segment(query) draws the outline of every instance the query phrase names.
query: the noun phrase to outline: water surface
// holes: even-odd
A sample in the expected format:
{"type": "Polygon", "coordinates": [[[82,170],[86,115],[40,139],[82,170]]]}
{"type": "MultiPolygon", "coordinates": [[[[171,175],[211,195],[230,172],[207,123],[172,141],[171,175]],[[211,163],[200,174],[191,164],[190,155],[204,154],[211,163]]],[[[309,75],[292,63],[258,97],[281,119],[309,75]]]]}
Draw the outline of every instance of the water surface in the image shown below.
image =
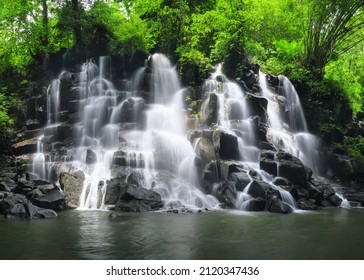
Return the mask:
{"type": "Polygon", "coordinates": [[[107,218],[110,212],[102,211],[68,211],[59,213],[59,217],[51,220],[42,220],[24,221],[0,219],[0,259],[134,259],[138,260],[149,259],[295,259],[364,259],[364,209],[345,209],[339,208],[313,212],[294,213],[289,215],[279,215],[267,213],[251,214],[244,214],[237,212],[181,214],[166,213],[120,214],[115,220],[109,221],[107,218]]]}

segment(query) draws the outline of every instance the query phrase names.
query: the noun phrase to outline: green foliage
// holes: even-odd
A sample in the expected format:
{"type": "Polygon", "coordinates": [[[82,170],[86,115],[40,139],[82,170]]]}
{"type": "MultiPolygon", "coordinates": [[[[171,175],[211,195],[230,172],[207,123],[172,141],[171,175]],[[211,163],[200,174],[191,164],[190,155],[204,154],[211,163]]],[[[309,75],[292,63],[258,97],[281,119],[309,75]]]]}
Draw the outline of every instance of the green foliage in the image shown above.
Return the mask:
{"type": "MultiPolygon", "coordinates": [[[[15,117],[13,114],[19,103],[19,99],[17,95],[15,94],[7,95],[2,92],[0,92],[0,149],[6,147],[6,143],[7,141],[10,137],[12,133],[14,126],[15,121],[15,117]]],[[[2,89],[3,92],[7,89],[2,89]]]]}
{"type": "Polygon", "coordinates": [[[305,66],[316,72],[320,76],[326,64],[335,59],[355,46],[364,39],[364,34],[362,30],[364,23],[364,14],[363,10],[364,0],[319,0],[309,3],[309,10],[307,26],[307,31],[304,38],[305,50],[305,55],[304,62],[305,66]]]}
{"type": "Polygon", "coordinates": [[[132,54],[138,50],[148,52],[153,46],[155,42],[155,38],[150,34],[145,23],[137,15],[133,14],[129,15],[122,4],[116,3],[112,3],[96,2],[89,11],[85,15],[89,24],[86,28],[89,30],[85,39],[85,45],[92,45],[94,44],[106,47],[112,52],[120,52],[126,54],[132,54]]]}
{"type": "Polygon", "coordinates": [[[13,125],[14,121],[9,115],[9,110],[12,106],[14,102],[14,96],[10,96],[10,97],[7,96],[2,93],[0,93],[0,129],[3,129],[12,125],[13,125]]]}
{"type": "Polygon", "coordinates": [[[356,159],[358,164],[359,164],[361,169],[363,169],[364,167],[364,138],[362,137],[353,137],[345,136],[342,144],[341,147],[345,149],[348,153],[350,155],[356,159]]]}
{"type": "Polygon", "coordinates": [[[364,80],[363,76],[364,70],[364,61],[362,58],[364,54],[361,45],[356,48],[345,54],[344,54],[336,60],[329,63],[325,68],[325,79],[331,80],[340,85],[343,90],[345,95],[348,99],[355,114],[363,110],[364,102],[364,80]]]}

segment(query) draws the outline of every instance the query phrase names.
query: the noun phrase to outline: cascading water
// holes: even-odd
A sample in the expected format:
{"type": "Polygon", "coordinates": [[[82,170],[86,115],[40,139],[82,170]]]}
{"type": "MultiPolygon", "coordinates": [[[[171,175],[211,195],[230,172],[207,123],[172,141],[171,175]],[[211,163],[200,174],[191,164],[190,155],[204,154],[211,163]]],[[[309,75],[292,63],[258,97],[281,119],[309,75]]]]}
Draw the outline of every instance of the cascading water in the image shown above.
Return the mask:
{"type": "MultiPolygon", "coordinates": [[[[245,187],[243,191],[237,192],[237,198],[234,206],[238,209],[248,211],[250,210],[250,203],[254,200],[249,194],[249,189],[254,179],[249,174],[250,170],[257,172],[260,176],[262,180],[271,185],[273,189],[277,190],[280,194],[281,199],[294,210],[298,208],[291,194],[287,191],[273,184],[273,177],[259,169],[260,153],[260,149],[256,147],[255,133],[254,129],[253,120],[251,117],[250,109],[246,101],[247,95],[237,84],[230,81],[221,73],[221,65],[218,65],[215,72],[211,75],[210,79],[206,81],[204,87],[207,97],[202,105],[203,119],[207,120],[208,116],[211,111],[211,99],[215,94],[217,97],[217,119],[213,121],[218,125],[218,128],[237,137],[240,155],[239,160],[243,162],[244,168],[250,179],[250,183],[245,187]]],[[[268,113],[270,121],[270,129],[274,129],[282,129],[281,120],[276,112],[278,104],[268,101],[268,113]]],[[[273,94],[267,91],[267,87],[263,84],[261,89],[266,93],[264,96],[271,101],[273,94]]],[[[283,132],[280,130],[279,133],[283,132]]]]}
{"type": "MultiPolygon", "coordinates": [[[[232,207],[249,212],[257,201],[251,192],[259,180],[277,192],[280,200],[293,209],[297,208],[295,201],[290,193],[273,183],[275,177],[260,169],[261,150],[258,146],[258,137],[256,133],[260,119],[253,115],[249,100],[253,95],[243,91],[238,84],[230,81],[224,76],[219,65],[202,87],[204,97],[201,107],[201,119],[195,123],[199,130],[196,137],[191,138],[187,126],[187,113],[184,107],[185,89],[181,88],[176,69],[163,54],[154,54],[149,58],[149,62],[135,73],[132,81],[123,84],[123,90],[118,90],[110,80],[112,76],[110,57],[101,57],[97,64],[91,61],[84,63],[77,78],[77,85],[72,89],[78,94],[76,99],[68,101],[68,108],[74,108],[78,117],[72,124],[72,141],[66,149],[67,153],[49,153],[44,151],[43,144],[49,134],[57,132],[62,125],[61,114],[60,78],[52,82],[47,94],[48,120],[44,135],[39,138],[37,153],[33,155],[31,171],[43,179],[50,180],[51,167],[57,164],[57,172],[79,169],[85,173],[85,179],[78,206],[82,209],[106,209],[105,200],[107,181],[113,177],[113,172],[119,168],[124,172],[129,172],[127,178],[137,172],[140,185],[147,189],[152,189],[160,194],[166,205],[170,202],[178,201],[183,205],[192,208],[217,208],[220,203],[215,197],[221,185],[218,180],[211,191],[201,185],[201,157],[209,158],[204,164],[222,160],[234,160],[240,171],[248,176],[244,189],[234,190],[235,196],[232,207]],[[211,143],[213,155],[208,155],[209,149],[203,150],[205,143],[216,140],[214,136],[225,134],[226,139],[235,139],[237,149],[229,151],[225,158],[219,158],[216,143],[211,143]],[[114,162],[118,155],[120,160],[118,164],[114,162]]],[[[297,94],[287,78],[280,77],[280,95],[275,95],[266,84],[265,78],[261,72],[260,83],[263,97],[268,100],[268,125],[267,138],[277,150],[281,149],[299,158],[317,174],[317,159],[318,139],[307,131],[307,126],[297,94]]],[[[280,165],[278,157],[274,157],[277,168],[276,175],[280,176],[280,165]]],[[[57,146],[56,140],[52,147],[57,146]]]]}
{"type": "Polygon", "coordinates": [[[268,134],[271,142],[275,145],[277,149],[281,149],[286,151],[299,159],[313,171],[313,175],[317,177],[318,176],[319,158],[319,139],[314,135],[309,133],[301,104],[297,93],[294,87],[288,79],[283,76],[279,76],[280,87],[282,96],[277,95],[272,92],[267,85],[266,78],[264,74],[260,71],[259,76],[259,84],[262,90],[262,94],[268,101],[268,107],[267,112],[269,120],[269,125],[268,134]]]}
{"type": "Polygon", "coordinates": [[[137,145],[144,161],[145,168],[143,169],[144,181],[144,187],[149,188],[153,187],[153,190],[159,192],[165,201],[172,201],[177,200],[186,205],[194,207],[204,207],[211,208],[216,206],[219,202],[213,197],[202,193],[197,184],[197,177],[195,165],[195,153],[191,144],[186,137],[186,116],[183,108],[183,91],[180,86],[177,73],[166,57],[160,54],[156,54],[151,57],[152,71],[151,75],[152,93],[152,103],[146,113],[146,124],[140,141],[137,145]]]}

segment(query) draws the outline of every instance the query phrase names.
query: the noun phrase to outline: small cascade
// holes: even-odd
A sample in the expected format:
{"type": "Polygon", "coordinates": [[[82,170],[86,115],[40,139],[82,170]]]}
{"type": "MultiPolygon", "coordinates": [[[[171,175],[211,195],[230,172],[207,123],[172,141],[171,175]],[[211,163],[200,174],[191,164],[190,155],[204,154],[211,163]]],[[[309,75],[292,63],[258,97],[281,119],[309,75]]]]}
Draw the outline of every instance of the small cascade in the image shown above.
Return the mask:
{"type": "Polygon", "coordinates": [[[351,206],[350,202],[339,193],[336,192],[336,194],[342,201],[340,206],[343,208],[351,208],[351,206]]]}
{"type": "Polygon", "coordinates": [[[248,163],[248,165],[255,164],[255,168],[258,163],[260,151],[256,146],[255,133],[253,126],[253,120],[250,118],[251,114],[248,106],[246,102],[246,94],[237,84],[228,80],[221,72],[222,66],[223,65],[219,64],[204,85],[204,90],[206,93],[206,97],[202,105],[202,118],[205,122],[205,125],[216,123],[220,129],[228,132],[237,137],[240,154],[239,158],[243,161],[248,163]],[[211,113],[213,110],[217,111],[216,118],[211,113]],[[211,108],[211,104],[215,103],[217,108],[211,108]]]}
{"type": "Polygon", "coordinates": [[[248,171],[247,174],[249,176],[250,182],[244,189],[242,192],[238,192],[237,196],[236,205],[235,205],[237,209],[244,211],[250,211],[251,209],[250,205],[252,201],[253,197],[249,194],[250,189],[253,182],[253,179],[249,173],[248,171]]]}
{"type": "Polygon", "coordinates": [[[277,149],[281,149],[286,151],[299,159],[313,171],[313,175],[317,177],[319,172],[319,154],[320,144],[318,138],[314,135],[309,133],[301,104],[297,93],[294,87],[288,79],[283,76],[279,76],[280,86],[280,91],[281,95],[274,94],[267,84],[266,77],[261,71],[259,74],[259,84],[262,90],[262,94],[268,101],[268,107],[267,111],[269,120],[268,136],[277,149]]]}
{"type": "Polygon", "coordinates": [[[37,140],[37,151],[36,153],[32,155],[32,167],[31,171],[33,174],[37,174],[39,178],[43,180],[46,179],[46,168],[45,155],[43,152],[43,147],[42,140],[44,136],[45,135],[41,135],[37,140]]]}
{"type": "Polygon", "coordinates": [[[59,79],[54,79],[48,88],[47,93],[47,113],[48,111],[47,121],[48,125],[56,123],[58,123],[59,114],[60,110],[60,79],[58,78],[59,79]]]}

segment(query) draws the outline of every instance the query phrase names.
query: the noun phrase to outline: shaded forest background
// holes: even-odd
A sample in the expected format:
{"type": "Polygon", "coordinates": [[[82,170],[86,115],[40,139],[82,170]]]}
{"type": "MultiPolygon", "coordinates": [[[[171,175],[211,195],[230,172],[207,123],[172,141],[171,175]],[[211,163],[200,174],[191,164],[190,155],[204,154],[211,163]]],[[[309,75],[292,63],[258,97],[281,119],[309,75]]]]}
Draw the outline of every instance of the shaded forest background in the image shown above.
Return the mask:
{"type": "MultiPolygon", "coordinates": [[[[46,0],[1,0],[0,8],[0,145],[3,150],[9,147],[21,123],[26,119],[26,99],[33,95],[46,93],[47,86],[62,68],[52,63],[69,54],[74,61],[69,62],[76,64],[88,58],[103,55],[116,55],[131,56],[137,53],[149,54],[156,52],[167,54],[177,66],[184,86],[199,86],[217,62],[225,62],[225,73],[231,78],[239,80],[245,74],[250,63],[258,63],[263,71],[276,75],[282,74],[290,78],[299,92],[311,131],[320,135],[324,142],[355,157],[364,164],[364,124],[363,120],[364,98],[364,0],[169,0],[122,0],[118,1],[46,0]]],[[[190,101],[197,96],[188,96],[190,101]]]]}

